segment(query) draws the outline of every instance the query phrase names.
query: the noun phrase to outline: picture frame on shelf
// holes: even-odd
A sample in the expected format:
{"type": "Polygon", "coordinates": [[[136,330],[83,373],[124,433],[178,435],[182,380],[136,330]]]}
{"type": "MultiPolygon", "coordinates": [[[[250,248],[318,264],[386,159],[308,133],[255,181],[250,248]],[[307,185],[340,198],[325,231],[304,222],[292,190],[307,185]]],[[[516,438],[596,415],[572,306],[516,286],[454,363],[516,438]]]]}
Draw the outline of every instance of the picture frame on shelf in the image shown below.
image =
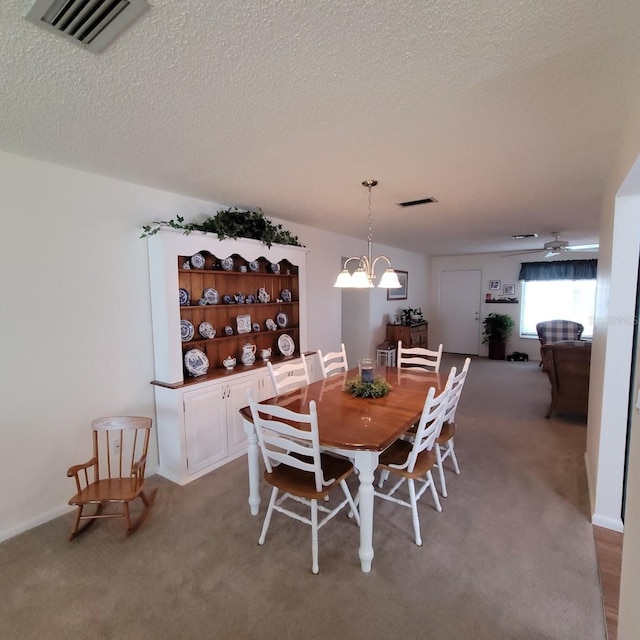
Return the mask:
{"type": "Polygon", "coordinates": [[[395,274],[396,273],[401,284],[401,288],[393,289],[387,289],[387,300],[406,300],[408,295],[408,272],[406,271],[395,270],[395,274]]]}
{"type": "Polygon", "coordinates": [[[499,291],[501,288],[501,281],[499,280],[490,280],[489,283],[489,290],[494,291],[499,291]]]}
{"type": "Polygon", "coordinates": [[[515,285],[513,284],[505,284],[503,288],[503,291],[504,295],[509,296],[513,296],[515,293],[515,285]]]}

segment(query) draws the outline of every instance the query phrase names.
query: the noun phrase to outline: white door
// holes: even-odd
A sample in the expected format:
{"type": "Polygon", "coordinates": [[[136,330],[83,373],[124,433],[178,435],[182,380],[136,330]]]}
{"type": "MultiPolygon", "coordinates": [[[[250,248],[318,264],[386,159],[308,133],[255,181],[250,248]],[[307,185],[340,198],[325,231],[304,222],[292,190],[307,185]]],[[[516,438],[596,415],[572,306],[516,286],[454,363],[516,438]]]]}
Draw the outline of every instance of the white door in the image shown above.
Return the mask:
{"type": "Polygon", "coordinates": [[[440,292],[440,319],[443,348],[444,352],[474,355],[479,355],[480,330],[481,270],[461,270],[457,271],[441,271],[440,292]]]}
{"type": "Polygon", "coordinates": [[[225,403],[223,397],[223,391],[226,385],[219,384],[199,390],[184,393],[185,430],[187,462],[188,473],[192,474],[217,462],[224,459],[227,455],[227,439],[225,403]]]}

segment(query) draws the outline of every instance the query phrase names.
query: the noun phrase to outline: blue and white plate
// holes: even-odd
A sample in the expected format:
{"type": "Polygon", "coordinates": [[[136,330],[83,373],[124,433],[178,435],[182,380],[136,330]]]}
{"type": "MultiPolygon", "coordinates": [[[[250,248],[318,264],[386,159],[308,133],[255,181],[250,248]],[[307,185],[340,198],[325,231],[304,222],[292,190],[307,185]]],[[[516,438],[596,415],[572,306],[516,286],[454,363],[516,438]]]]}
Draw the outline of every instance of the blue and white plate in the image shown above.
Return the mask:
{"type": "Polygon", "coordinates": [[[275,319],[276,323],[279,328],[285,328],[288,324],[288,319],[287,315],[283,312],[278,312],[275,319]]]}
{"type": "Polygon", "coordinates": [[[188,320],[182,319],[181,322],[181,340],[184,342],[189,341],[193,338],[194,334],[194,327],[192,323],[188,320]]]}
{"type": "Polygon", "coordinates": [[[281,291],[281,299],[285,302],[291,302],[292,300],[292,295],[290,290],[286,289],[285,289],[281,291]]]}
{"type": "Polygon", "coordinates": [[[278,347],[283,356],[290,356],[294,353],[295,349],[295,343],[292,337],[287,334],[282,334],[278,339],[278,347]]]}
{"type": "Polygon", "coordinates": [[[215,337],[216,332],[212,325],[208,322],[203,322],[199,324],[198,330],[201,336],[206,339],[211,339],[215,337]]]}
{"type": "Polygon", "coordinates": [[[277,263],[271,263],[270,266],[272,273],[276,274],[280,273],[280,265],[277,263]]]}
{"type": "Polygon", "coordinates": [[[203,269],[205,265],[205,258],[199,253],[195,253],[190,259],[191,266],[195,269],[203,269]]]}
{"type": "Polygon", "coordinates": [[[257,272],[259,269],[259,265],[257,261],[250,261],[248,265],[250,271],[255,272],[257,272]]]}
{"type": "Polygon", "coordinates": [[[234,262],[232,257],[227,257],[221,261],[222,268],[227,271],[229,271],[233,270],[234,266],[234,262]]]}
{"type": "Polygon", "coordinates": [[[207,302],[207,304],[213,305],[218,304],[219,300],[219,296],[217,290],[213,288],[206,288],[203,292],[203,296],[207,302]]]}
{"type": "Polygon", "coordinates": [[[209,367],[209,362],[205,353],[198,349],[193,349],[186,352],[184,358],[185,366],[188,372],[195,377],[206,374],[209,367]]]}
{"type": "Polygon", "coordinates": [[[190,301],[190,295],[187,289],[181,288],[179,290],[179,302],[181,306],[185,306],[189,305],[190,301]]]}
{"type": "Polygon", "coordinates": [[[233,329],[231,326],[227,325],[224,330],[226,335],[228,336],[232,336],[233,334],[233,329]]]}
{"type": "Polygon", "coordinates": [[[237,331],[238,334],[247,333],[251,332],[252,328],[251,317],[247,314],[243,314],[236,317],[237,331]]]}

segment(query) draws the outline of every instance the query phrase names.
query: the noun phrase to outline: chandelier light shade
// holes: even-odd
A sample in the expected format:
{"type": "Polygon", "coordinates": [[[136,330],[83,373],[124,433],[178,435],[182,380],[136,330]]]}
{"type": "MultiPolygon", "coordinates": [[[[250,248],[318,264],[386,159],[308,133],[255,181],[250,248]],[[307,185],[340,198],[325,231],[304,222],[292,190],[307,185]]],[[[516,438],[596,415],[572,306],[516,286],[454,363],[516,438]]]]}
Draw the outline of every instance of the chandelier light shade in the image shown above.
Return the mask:
{"type": "Polygon", "coordinates": [[[375,265],[381,260],[387,263],[387,268],[382,275],[378,287],[388,289],[401,288],[401,284],[388,257],[383,254],[372,260],[372,220],[371,189],[378,184],[377,180],[368,179],[361,183],[368,189],[368,232],[367,255],[349,257],[344,262],[342,270],[337,277],[333,287],[344,288],[373,288],[375,280],[375,265]],[[358,264],[352,275],[347,268],[347,263],[357,260],[358,264]]]}

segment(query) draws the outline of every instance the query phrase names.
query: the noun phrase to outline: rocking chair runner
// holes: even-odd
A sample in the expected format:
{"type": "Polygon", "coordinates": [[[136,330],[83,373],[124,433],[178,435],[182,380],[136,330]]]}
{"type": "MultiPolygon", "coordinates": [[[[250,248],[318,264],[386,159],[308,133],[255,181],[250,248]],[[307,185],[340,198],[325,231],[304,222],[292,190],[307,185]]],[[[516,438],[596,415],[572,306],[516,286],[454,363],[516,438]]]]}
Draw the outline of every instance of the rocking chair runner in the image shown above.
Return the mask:
{"type": "Polygon", "coordinates": [[[147,496],[144,492],[146,459],[152,422],[151,418],[126,416],[101,418],[92,421],[93,437],[93,457],[87,462],[69,467],[66,476],[75,478],[77,493],[69,500],[69,504],[78,506],[72,531],[69,538],[70,542],[99,518],[124,517],[127,537],[134,532],[146,517],[155,497],[156,488],[147,496]],[[144,509],[134,524],[131,523],[129,504],[138,497],[143,501],[144,509]],[[122,504],[122,510],[114,513],[103,513],[104,506],[109,503],[122,504]],[[95,511],[88,515],[82,512],[87,505],[96,505],[95,511]],[[93,481],[90,481],[89,469],[93,469],[93,481]],[[88,520],[81,528],[81,520],[88,520]]]}

